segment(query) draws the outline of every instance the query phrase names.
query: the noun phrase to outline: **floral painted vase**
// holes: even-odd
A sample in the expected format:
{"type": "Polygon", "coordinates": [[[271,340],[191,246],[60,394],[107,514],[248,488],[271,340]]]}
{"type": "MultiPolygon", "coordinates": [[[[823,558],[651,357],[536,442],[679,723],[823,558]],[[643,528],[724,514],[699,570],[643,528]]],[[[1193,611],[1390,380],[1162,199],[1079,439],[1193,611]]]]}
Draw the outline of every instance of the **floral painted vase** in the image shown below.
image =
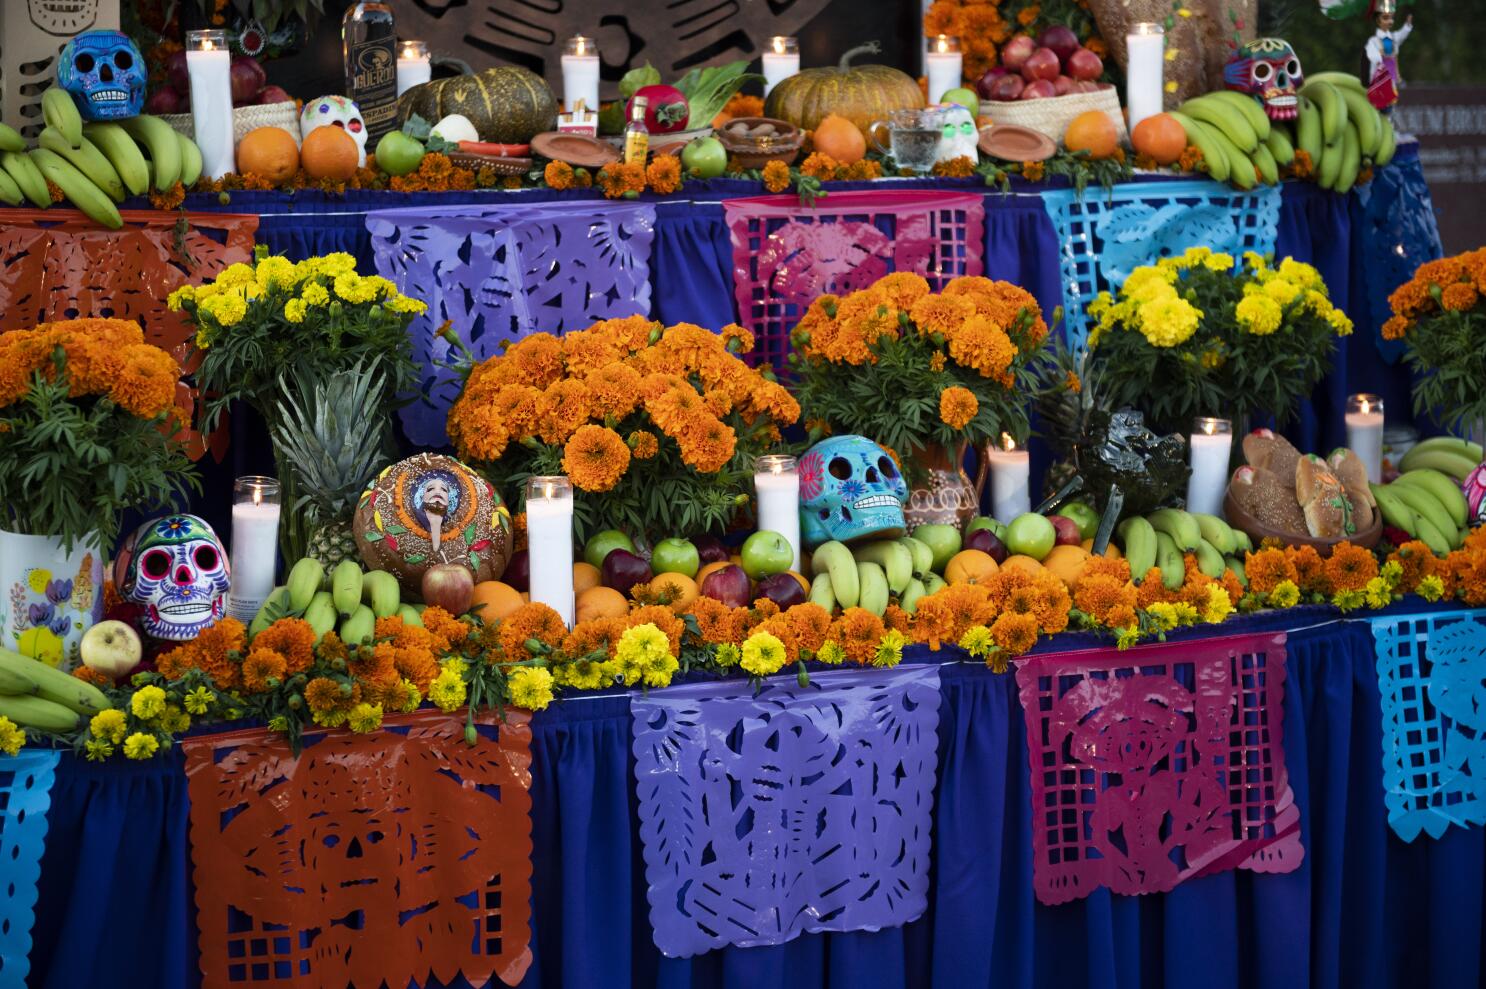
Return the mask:
{"type": "Polygon", "coordinates": [[[87,629],[102,619],[104,555],[94,541],[76,543],[70,553],[65,551],[60,538],[17,534],[0,529],[0,589],[4,594],[4,621],[0,628],[0,646],[40,660],[68,672],[80,663],[80,642],[87,629]]]}

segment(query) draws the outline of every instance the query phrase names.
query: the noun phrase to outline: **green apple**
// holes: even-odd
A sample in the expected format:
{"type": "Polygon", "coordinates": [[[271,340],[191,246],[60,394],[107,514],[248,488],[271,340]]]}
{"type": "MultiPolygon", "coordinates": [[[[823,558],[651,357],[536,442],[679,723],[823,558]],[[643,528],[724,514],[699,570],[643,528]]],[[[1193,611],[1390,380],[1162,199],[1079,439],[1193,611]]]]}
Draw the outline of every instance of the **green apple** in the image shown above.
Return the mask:
{"type": "Polygon", "coordinates": [[[685,169],[697,178],[709,179],[721,176],[727,168],[727,152],[719,140],[710,136],[693,139],[682,149],[681,156],[685,169]]]}
{"type": "Polygon", "coordinates": [[[1004,542],[1006,535],[1006,526],[994,518],[986,516],[977,516],[967,524],[965,532],[966,538],[971,533],[979,529],[988,529],[1004,542]]]}
{"type": "Polygon", "coordinates": [[[375,147],[376,164],[386,173],[393,176],[405,176],[418,168],[425,154],[425,147],[415,139],[400,131],[391,131],[382,137],[375,147]]]}
{"type": "Polygon", "coordinates": [[[946,91],[941,98],[941,103],[950,104],[959,104],[965,107],[973,117],[979,114],[979,97],[975,91],[967,87],[960,87],[946,91]]]}
{"type": "Polygon", "coordinates": [[[913,537],[925,543],[933,553],[932,571],[941,573],[951,558],[961,550],[962,542],[960,534],[954,525],[930,523],[918,526],[912,532],[913,537]]]}
{"type": "Polygon", "coordinates": [[[693,578],[700,568],[700,554],[695,545],[689,541],[676,537],[661,540],[652,550],[651,565],[655,573],[677,573],[693,578]]]}
{"type": "Polygon", "coordinates": [[[1055,526],[1044,516],[1031,512],[1018,515],[1008,526],[1004,541],[1012,553],[1029,556],[1039,561],[1043,560],[1055,545],[1057,534],[1055,526]]]}
{"type": "Polygon", "coordinates": [[[618,530],[609,529],[599,532],[590,538],[584,548],[584,559],[595,568],[602,568],[604,559],[615,549],[623,549],[632,553],[636,550],[634,544],[626,534],[618,530]]]}
{"type": "Polygon", "coordinates": [[[741,548],[742,567],[751,579],[758,580],[770,575],[790,570],[794,559],[793,548],[787,538],[778,532],[767,530],[760,530],[747,537],[741,548]]]}
{"type": "Polygon", "coordinates": [[[1092,506],[1080,501],[1073,501],[1063,504],[1058,508],[1057,513],[1071,520],[1077,524],[1081,539],[1089,539],[1094,537],[1098,528],[1101,518],[1099,514],[1092,506]]]}

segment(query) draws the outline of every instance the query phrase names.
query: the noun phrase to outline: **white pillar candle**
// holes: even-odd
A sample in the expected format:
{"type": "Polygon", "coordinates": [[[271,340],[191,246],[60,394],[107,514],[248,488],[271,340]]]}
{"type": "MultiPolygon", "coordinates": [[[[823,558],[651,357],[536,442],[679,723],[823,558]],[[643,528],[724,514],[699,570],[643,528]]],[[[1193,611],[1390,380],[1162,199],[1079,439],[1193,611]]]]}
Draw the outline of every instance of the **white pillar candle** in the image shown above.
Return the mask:
{"type": "Polygon", "coordinates": [[[245,623],[250,622],[274,588],[280,516],[280,484],[275,478],[260,476],[245,476],[234,481],[230,554],[230,581],[228,614],[245,623]]]}
{"type": "Polygon", "coordinates": [[[757,458],[755,468],[755,484],[757,500],[759,529],[777,532],[784,536],[792,546],[793,556],[792,570],[801,573],[802,557],[799,510],[799,480],[796,458],[786,455],[765,455],[757,458]]]}
{"type": "Polygon", "coordinates": [[[1382,477],[1382,447],[1384,427],[1384,402],[1379,396],[1372,394],[1356,394],[1348,398],[1345,420],[1347,445],[1361,460],[1365,467],[1369,482],[1380,485],[1382,477]]]}
{"type": "Polygon", "coordinates": [[[766,97],[774,87],[785,79],[798,73],[800,69],[800,60],[798,44],[796,38],[788,36],[773,36],[762,56],[762,71],[765,78],[764,93],[766,97]]]}
{"type": "Polygon", "coordinates": [[[201,153],[203,165],[202,174],[215,180],[235,170],[235,161],[230,67],[231,59],[223,30],[187,31],[186,54],[194,129],[194,140],[201,153]]]}
{"type": "Polygon", "coordinates": [[[1030,511],[1030,464],[1028,451],[1018,448],[1015,440],[1008,434],[1003,433],[1001,448],[987,447],[987,454],[991,475],[992,507],[992,517],[1003,523],[1008,523],[1015,518],[1030,511]]]}
{"type": "Polygon", "coordinates": [[[584,108],[596,111],[599,107],[600,56],[592,38],[576,36],[566,41],[564,53],[561,58],[561,69],[563,77],[563,91],[564,109],[570,113],[581,104],[584,108]]]}
{"type": "Polygon", "coordinates": [[[1195,420],[1193,431],[1189,439],[1191,473],[1187,487],[1186,506],[1188,511],[1222,516],[1222,504],[1229,478],[1229,463],[1233,437],[1231,422],[1217,418],[1203,417],[1195,420]]]}
{"type": "Polygon", "coordinates": [[[574,509],[574,492],[570,481],[565,475],[529,477],[526,487],[526,519],[529,554],[529,591],[531,601],[544,603],[553,608],[570,629],[574,623],[575,599],[573,576],[573,547],[572,524],[574,509]]]}
{"type": "Polygon", "coordinates": [[[963,84],[963,58],[957,38],[941,34],[932,39],[926,58],[926,70],[928,103],[935,104],[942,102],[944,93],[963,84]]]}
{"type": "Polygon", "coordinates": [[[396,89],[399,96],[414,86],[429,82],[431,78],[431,61],[429,51],[425,42],[418,40],[404,40],[399,45],[396,69],[396,89]]]}
{"type": "Polygon", "coordinates": [[[1161,24],[1143,22],[1132,25],[1127,37],[1126,101],[1128,113],[1128,126],[1132,131],[1142,119],[1163,112],[1164,32],[1161,24]]]}

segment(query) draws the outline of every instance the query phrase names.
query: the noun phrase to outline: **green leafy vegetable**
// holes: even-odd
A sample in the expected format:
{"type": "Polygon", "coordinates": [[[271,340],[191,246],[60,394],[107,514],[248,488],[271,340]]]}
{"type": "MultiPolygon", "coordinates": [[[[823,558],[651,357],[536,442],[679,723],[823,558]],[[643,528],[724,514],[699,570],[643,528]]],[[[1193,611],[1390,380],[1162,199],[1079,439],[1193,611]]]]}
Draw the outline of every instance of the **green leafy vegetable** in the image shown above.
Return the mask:
{"type": "Polygon", "coordinates": [[[623,101],[627,101],[640,89],[646,86],[659,84],[662,80],[660,72],[647,61],[643,66],[631,70],[622,77],[618,87],[623,101]]]}
{"type": "Polygon", "coordinates": [[[723,66],[693,69],[674,84],[685,95],[690,106],[691,127],[707,127],[731,98],[749,81],[763,81],[763,76],[747,72],[748,61],[740,60],[723,66]]]}

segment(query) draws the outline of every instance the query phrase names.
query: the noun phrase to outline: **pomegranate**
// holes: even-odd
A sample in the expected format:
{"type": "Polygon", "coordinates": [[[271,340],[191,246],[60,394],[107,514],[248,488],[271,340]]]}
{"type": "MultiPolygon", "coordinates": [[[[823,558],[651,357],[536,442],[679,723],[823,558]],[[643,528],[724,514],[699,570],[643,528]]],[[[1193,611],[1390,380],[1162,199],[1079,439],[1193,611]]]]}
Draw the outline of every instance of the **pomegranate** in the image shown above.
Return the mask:
{"type": "Polygon", "coordinates": [[[1099,56],[1086,48],[1079,47],[1067,58],[1066,69],[1068,75],[1077,80],[1097,80],[1103,72],[1103,63],[1099,56]]]}
{"type": "Polygon", "coordinates": [[[233,56],[230,72],[232,100],[235,106],[252,104],[256,102],[260,91],[266,83],[266,75],[260,64],[250,56],[233,56]]]}
{"type": "Polygon", "coordinates": [[[1038,79],[1027,84],[1020,94],[1019,99],[1025,100],[1052,97],[1056,95],[1054,85],[1050,80],[1038,79]]]}
{"type": "Polygon", "coordinates": [[[1055,25],[1046,29],[1038,39],[1038,46],[1052,50],[1061,63],[1065,62],[1080,45],[1077,35],[1066,25],[1055,25]]]}
{"type": "Polygon", "coordinates": [[[1060,64],[1056,54],[1049,49],[1039,48],[1028,58],[1021,68],[1021,74],[1030,82],[1038,79],[1051,81],[1060,74],[1060,64]]]}
{"type": "Polygon", "coordinates": [[[1019,99],[1025,86],[1024,80],[1018,75],[1008,74],[995,79],[987,98],[994,101],[1011,101],[1019,99]]]}
{"type": "Polygon", "coordinates": [[[1013,72],[1019,72],[1026,61],[1033,53],[1037,47],[1033,39],[1026,35],[1019,34],[1010,39],[1002,49],[1000,59],[1003,66],[1013,72]]]}

